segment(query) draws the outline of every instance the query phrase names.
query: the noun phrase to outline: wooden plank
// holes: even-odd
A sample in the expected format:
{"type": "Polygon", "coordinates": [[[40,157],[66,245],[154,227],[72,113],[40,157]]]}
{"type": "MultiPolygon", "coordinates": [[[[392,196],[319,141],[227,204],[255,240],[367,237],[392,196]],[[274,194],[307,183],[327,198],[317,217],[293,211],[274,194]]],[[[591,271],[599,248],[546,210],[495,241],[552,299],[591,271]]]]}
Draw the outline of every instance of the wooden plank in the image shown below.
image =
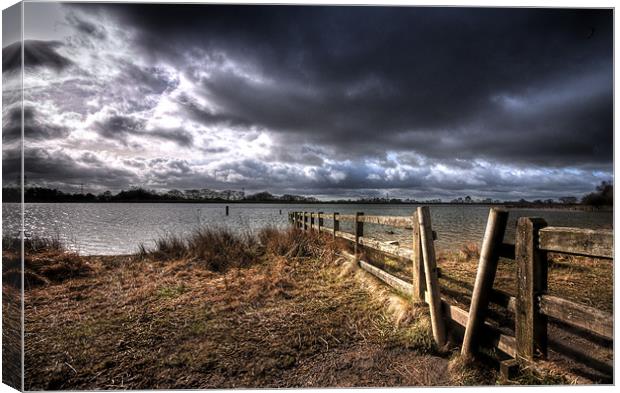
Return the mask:
{"type": "Polygon", "coordinates": [[[404,228],[411,228],[412,224],[412,220],[410,217],[394,216],[377,216],[370,215],[364,216],[361,219],[362,222],[395,227],[404,228]]]}
{"type": "Polygon", "coordinates": [[[342,214],[340,215],[339,216],[339,220],[342,221],[350,221],[355,222],[356,216],[357,215],[352,215],[342,214]]]}
{"type": "Polygon", "coordinates": [[[613,377],[613,361],[607,360],[601,360],[594,357],[589,353],[587,349],[583,348],[561,339],[558,339],[553,336],[549,338],[549,345],[552,350],[561,354],[585,365],[588,367],[613,377]]]}
{"type": "Polygon", "coordinates": [[[490,210],[482,245],[476,278],[472,294],[470,306],[468,324],[466,328],[461,350],[461,354],[466,357],[472,356],[477,352],[478,338],[485,319],[489,301],[495,278],[499,259],[499,250],[502,243],[508,219],[508,211],[504,209],[492,208],[490,210]]]}
{"type": "Polygon", "coordinates": [[[345,232],[341,231],[337,231],[339,232],[336,232],[336,236],[348,240],[352,242],[355,242],[355,236],[352,234],[345,232]]]}
{"type": "Polygon", "coordinates": [[[539,230],[547,225],[542,218],[519,217],[516,234],[515,251],[517,266],[517,296],[515,318],[515,328],[518,357],[533,361],[536,356],[547,357],[547,318],[539,312],[537,298],[547,290],[547,261],[544,253],[537,249],[539,230]]]}
{"type": "MultiPolygon", "coordinates": [[[[482,342],[487,345],[494,346],[503,352],[510,356],[515,357],[516,347],[515,338],[505,334],[487,322],[484,323],[484,336],[482,342]]],[[[360,261],[360,267],[364,270],[378,278],[391,287],[402,293],[409,293],[414,288],[411,284],[375,266],[364,261],[360,261]]],[[[468,312],[454,305],[449,304],[445,299],[441,299],[441,304],[446,320],[451,321],[463,327],[467,326],[468,316],[468,312]]],[[[430,305],[430,295],[428,291],[424,291],[424,301],[430,305]]],[[[348,258],[353,259],[354,255],[344,253],[348,258]]]]}
{"type": "MultiPolygon", "coordinates": [[[[485,321],[482,338],[482,343],[488,345],[497,347],[500,350],[510,356],[515,357],[516,351],[516,345],[515,338],[502,333],[495,327],[485,321]]],[[[468,312],[454,305],[450,304],[442,298],[442,305],[446,319],[455,323],[465,328],[468,322],[469,316],[468,312]]],[[[429,300],[428,292],[425,292],[425,297],[427,304],[429,300]]]]}
{"type": "Polygon", "coordinates": [[[409,283],[397,277],[390,274],[383,270],[364,261],[359,262],[361,268],[368,272],[372,274],[393,288],[405,295],[411,294],[412,289],[412,284],[409,283]]]}
{"type": "MultiPolygon", "coordinates": [[[[509,311],[514,313],[516,309],[516,297],[508,293],[498,289],[493,288],[490,294],[489,302],[498,305],[505,308],[509,311]]],[[[447,275],[440,277],[445,280],[453,283],[460,287],[470,291],[473,290],[473,286],[466,282],[447,275]]]]}
{"type": "Polygon", "coordinates": [[[541,230],[539,236],[540,248],[549,251],[553,251],[581,255],[613,259],[613,230],[595,230],[578,228],[560,227],[548,227],[541,230]]]}
{"type": "Polygon", "coordinates": [[[613,315],[604,312],[594,308],[573,302],[559,297],[548,295],[542,295],[540,298],[540,312],[546,315],[557,319],[570,325],[587,330],[608,339],[613,339],[613,315]]]}
{"type": "Polygon", "coordinates": [[[417,208],[417,216],[420,227],[420,232],[424,263],[427,290],[430,295],[429,307],[430,309],[433,336],[437,344],[442,348],[446,343],[446,328],[442,313],[441,298],[437,274],[435,250],[432,235],[432,230],[430,212],[428,206],[422,206],[417,208]]]}
{"type": "Polygon", "coordinates": [[[424,302],[424,294],[426,290],[426,280],[424,272],[424,267],[420,231],[420,226],[415,212],[412,216],[412,234],[413,246],[411,254],[412,266],[413,289],[412,294],[414,302],[424,302]]]}
{"type": "Polygon", "coordinates": [[[412,250],[404,248],[398,245],[392,244],[368,237],[359,237],[359,244],[365,247],[374,249],[381,252],[388,254],[395,257],[406,259],[411,259],[412,255],[412,250]]]}

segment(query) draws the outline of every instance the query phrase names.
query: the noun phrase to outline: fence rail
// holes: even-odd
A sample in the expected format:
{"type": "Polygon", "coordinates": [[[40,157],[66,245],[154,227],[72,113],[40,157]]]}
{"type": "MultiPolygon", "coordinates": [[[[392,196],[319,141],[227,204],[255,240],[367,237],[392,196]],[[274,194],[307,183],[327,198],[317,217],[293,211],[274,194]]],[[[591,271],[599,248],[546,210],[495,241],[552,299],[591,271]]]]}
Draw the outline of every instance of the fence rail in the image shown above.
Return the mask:
{"type": "MultiPolygon", "coordinates": [[[[549,294],[547,290],[548,272],[547,252],[559,253],[605,259],[613,259],[613,231],[562,227],[548,227],[545,221],[539,218],[523,217],[518,219],[515,244],[503,243],[505,224],[508,212],[501,209],[491,209],[483,244],[476,282],[472,284],[449,277],[444,278],[473,292],[469,311],[452,304],[440,293],[447,288],[439,284],[437,276],[442,273],[435,265],[433,240],[437,240],[437,233],[431,229],[429,207],[420,207],[410,216],[386,216],[313,212],[289,212],[289,222],[303,230],[316,230],[353,243],[354,255],[361,268],[403,294],[412,296],[413,302],[425,302],[430,306],[434,339],[441,345],[445,342],[445,324],[464,330],[463,354],[475,354],[480,345],[494,346],[517,361],[501,365],[502,372],[511,372],[508,367],[521,362],[535,368],[537,359],[546,359],[549,343],[558,348],[563,346],[547,334],[548,317],[575,328],[586,336],[593,335],[613,341],[613,316],[600,310],[549,294]],[[412,263],[412,283],[360,259],[360,249],[368,249],[412,263]],[[375,224],[412,230],[411,248],[401,246],[399,242],[386,242],[364,235],[364,224],[375,224]],[[517,293],[513,295],[493,288],[498,258],[514,260],[517,267],[516,277],[517,293]],[[490,313],[488,303],[498,305],[514,317],[513,336],[487,321],[490,313]],[[342,231],[339,226],[342,221],[353,222],[353,233],[342,231]],[[332,227],[324,226],[324,219],[332,220],[332,227]]],[[[610,362],[593,359],[589,354],[576,348],[565,348],[576,359],[588,362],[591,367],[607,373],[614,370],[610,362]]]]}

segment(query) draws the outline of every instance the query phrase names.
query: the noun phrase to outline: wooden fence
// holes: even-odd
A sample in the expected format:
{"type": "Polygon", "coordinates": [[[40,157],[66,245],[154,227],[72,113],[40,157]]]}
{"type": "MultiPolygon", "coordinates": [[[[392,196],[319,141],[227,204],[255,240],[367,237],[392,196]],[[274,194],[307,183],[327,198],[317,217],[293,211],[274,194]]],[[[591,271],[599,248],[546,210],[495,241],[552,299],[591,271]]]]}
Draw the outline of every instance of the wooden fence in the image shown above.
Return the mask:
{"type": "MultiPolygon", "coordinates": [[[[494,346],[509,357],[501,362],[500,369],[504,375],[510,375],[521,365],[536,368],[537,359],[546,359],[549,345],[548,319],[569,327],[581,337],[599,337],[613,345],[613,316],[597,309],[547,293],[547,252],[584,256],[613,260],[613,232],[609,230],[595,230],[561,227],[549,227],[542,218],[520,217],[517,223],[515,244],[503,243],[508,214],[504,209],[491,208],[482,245],[476,278],[473,288],[469,311],[452,304],[441,294],[435,257],[434,240],[438,237],[432,229],[429,208],[423,205],[409,216],[374,216],[361,213],[349,214],[314,212],[289,212],[289,220],[292,225],[303,230],[326,232],[337,238],[345,239],[353,243],[354,252],[360,267],[400,292],[412,296],[413,302],[426,302],[429,306],[434,339],[440,345],[444,345],[448,332],[463,337],[462,355],[475,356],[480,346],[494,346]],[[412,281],[408,282],[359,258],[361,248],[371,249],[395,258],[409,260],[412,264],[412,281]],[[364,224],[375,224],[412,230],[411,247],[401,247],[399,243],[381,241],[364,235],[364,224]],[[513,260],[516,265],[516,291],[514,295],[493,288],[499,258],[513,260]],[[515,326],[509,326],[513,334],[489,321],[489,303],[495,304],[513,317],[515,326]],[[344,221],[353,222],[353,233],[341,231],[339,224],[344,221]],[[332,220],[332,227],[324,226],[325,219],[332,220]]],[[[593,358],[589,353],[571,347],[567,356],[607,375],[614,375],[612,362],[593,358]]],[[[460,283],[464,288],[471,285],[460,283]]]]}

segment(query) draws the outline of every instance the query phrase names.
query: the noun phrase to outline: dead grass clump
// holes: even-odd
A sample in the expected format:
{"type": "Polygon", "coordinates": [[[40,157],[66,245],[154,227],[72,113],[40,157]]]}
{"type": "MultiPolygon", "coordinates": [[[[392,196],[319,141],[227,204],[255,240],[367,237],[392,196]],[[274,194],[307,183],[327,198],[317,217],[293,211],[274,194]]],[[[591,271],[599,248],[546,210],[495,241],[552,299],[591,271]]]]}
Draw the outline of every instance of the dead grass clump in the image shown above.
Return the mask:
{"type": "Polygon", "coordinates": [[[478,244],[473,242],[462,245],[458,252],[458,257],[460,261],[477,261],[480,256],[480,250],[478,244]]]}
{"type": "MultiPolygon", "coordinates": [[[[26,289],[49,284],[62,282],[68,279],[87,276],[92,272],[92,268],[84,259],[74,252],[67,251],[58,239],[34,238],[24,239],[24,282],[26,289]]],[[[3,237],[3,279],[10,285],[18,288],[21,284],[21,275],[22,269],[20,253],[20,239],[3,237]]]]}
{"type": "Polygon", "coordinates": [[[188,257],[193,260],[203,263],[208,269],[217,272],[221,272],[226,270],[231,267],[246,267],[256,262],[260,259],[261,254],[258,243],[254,237],[248,234],[237,234],[227,229],[217,229],[203,228],[195,232],[189,239],[187,244],[188,250],[188,257]]]}
{"type": "Polygon", "coordinates": [[[303,231],[297,228],[290,228],[286,230],[281,230],[272,227],[268,227],[261,230],[258,234],[258,238],[268,254],[290,258],[316,258],[322,261],[331,261],[335,245],[331,238],[320,233],[303,231]]]}
{"type": "Polygon", "coordinates": [[[448,367],[452,385],[459,386],[487,385],[494,384],[496,378],[492,371],[487,367],[484,366],[481,362],[474,359],[467,359],[458,353],[457,352],[449,362],[448,367]]]}
{"type": "Polygon", "coordinates": [[[138,259],[150,259],[162,261],[185,259],[191,262],[195,262],[211,271],[218,272],[223,272],[232,267],[246,267],[260,260],[262,253],[255,237],[248,234],[239,234],[223,228],[216,229],[212,228],[199,228],[186,239],[173,235],[168,235],[156,240],[154,249],[148,249],[144,244],[140,245],[137,255],[138,259]]]}
{"type": "Polygon", "coordinates": [[[184,241],[179,237],[174,235],[169,234],[156,240],[155,245],[154,255],[156,259],[177,259],[182,257],[186,255],[188,251],[188,248],[184,241]]]}

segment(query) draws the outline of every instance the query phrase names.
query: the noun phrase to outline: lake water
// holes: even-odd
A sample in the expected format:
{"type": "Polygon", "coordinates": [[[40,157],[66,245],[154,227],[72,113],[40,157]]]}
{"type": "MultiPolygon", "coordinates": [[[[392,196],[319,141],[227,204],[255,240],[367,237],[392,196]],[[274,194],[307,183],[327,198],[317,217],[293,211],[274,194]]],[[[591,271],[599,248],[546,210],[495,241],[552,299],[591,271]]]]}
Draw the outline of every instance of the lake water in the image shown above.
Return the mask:
{"type": "MultiPolygon", "coordinates": [[[[225,204],[168,204],[162,203],[82,204],[32,203],[25,206],[25,227],[27,235],[60,238],[68,247],[85,255],[108,255],[134,253],[141,242],[151,246],[155,239],[167,234],[187,235],[200,226],[226,227],[236,231],[254,231],[266,226],[287,227],[288,223],[287,211],[322,211],[326,213],[337,212],[350,214],[359,211],[369,215],[410,216],[418,205],[366,205],[348,204],[344,205],[322,204],[230,204],[230,215],[225,217],[225,204]]],[[[490,206],[452,205],[430,206],[433,229],[438,233],[437,249],[454,248],[469,242],[481,243],[490,206]]],[[[550,225],[589,228],[613,228],[613,212],[588,212],[545,209],[511,209],[506,241],[513,241],[516,218],[522,216],[543,217],[550,225]]],[[[408,230],[365,224],[365,234],[384,240],[400,240],[405,247],[411,240],[411,234],[408,230]]],[[[3,204],[3,232],[8,235],[19,231],[19,204],[3,204]]],[[[352,231],[352,223],[341,222],[341,230],[352,231]]],[[[331,220],[325,220],[325,226],[331,226],[331,220]]]]}

